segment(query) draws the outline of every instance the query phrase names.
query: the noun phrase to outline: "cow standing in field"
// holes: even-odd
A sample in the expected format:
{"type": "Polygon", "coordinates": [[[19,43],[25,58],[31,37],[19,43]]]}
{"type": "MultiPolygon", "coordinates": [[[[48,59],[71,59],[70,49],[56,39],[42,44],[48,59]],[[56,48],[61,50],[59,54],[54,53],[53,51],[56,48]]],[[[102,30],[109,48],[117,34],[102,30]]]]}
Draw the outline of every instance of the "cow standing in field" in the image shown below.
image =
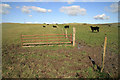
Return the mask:
{"type": "Polygon", "coordinates": [[[53,28],[57,28],[58,27],[53,25],[53,28]]]}
{"type": "Polygon", "coordinates": [[[42,26],[45,27],[47,26],[42,26]]]}
{"type": "Polygon", "coordinates": [[[64,28],[69,28],[69,26],[64,26],[64,28]]]}
{"type": "Polygon", "coordinates": [[[108,24],[109,27],[112,27],[110,26],[112,25],[108,24]]]}
{"type": "Polygon", "coordinates": [[[94,27],[90,26],[90,27],[93,33],[95,29],[96,32],[96,29],[98,33],[99,31],[99,27],[95,26],[97,27],[94,27]]]}

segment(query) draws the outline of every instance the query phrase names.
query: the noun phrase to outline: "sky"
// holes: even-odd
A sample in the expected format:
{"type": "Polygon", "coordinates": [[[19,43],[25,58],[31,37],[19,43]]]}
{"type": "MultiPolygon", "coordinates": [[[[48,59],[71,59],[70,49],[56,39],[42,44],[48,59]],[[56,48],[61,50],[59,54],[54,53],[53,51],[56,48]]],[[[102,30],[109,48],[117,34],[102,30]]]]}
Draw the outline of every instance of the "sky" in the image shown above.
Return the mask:
{"type": "Polygon", "coordinates": [[[62,24],[63,23],[89,23],[93,24],[104,23],[114,23],[118,22],[118,13],[120,10],[118,8],[118,3],[114,2],[71,2],[73,3],[65,2],[2,2],[2,4],[0,4],[0,7],[2,7],[1,11],[0,9],[0,13],[2,16],[2,22],[20,23],[52,23],[50,24],[54,23],[58,23],[62,24]]]}
{"type": "Polygon", "coordinates": [[[0,0],[3,2],[119,2],[119,0],[0,0]]]}

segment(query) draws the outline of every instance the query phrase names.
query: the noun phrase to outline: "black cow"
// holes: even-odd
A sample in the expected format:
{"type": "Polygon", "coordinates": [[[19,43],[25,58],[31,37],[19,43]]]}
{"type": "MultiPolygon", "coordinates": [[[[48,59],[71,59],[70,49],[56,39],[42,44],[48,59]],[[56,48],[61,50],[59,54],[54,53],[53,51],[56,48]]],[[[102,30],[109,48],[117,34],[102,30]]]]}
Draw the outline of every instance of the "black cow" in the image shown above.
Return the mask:
{"type": "Polygon", "coordinates": [[[45,27],[47,26],[42,26],[45,27]]]}
{"type": "Polygon", "coordinates": [[[108,24],[109,27],[112,27],[110,26],[112,25],[108,24]]]}
{"type": "Polygon", "coordinates": [[[69,26],[64,26],[64,28],[69,28],[69,26]]]}
{"type": "Polygon", "coordinates": [[[48,23],[47,25],[49,25],[48,23]]]}
{"type": "Polygon", "coordinates": [[[53,25],[53,28],[57,28],[58,27],[53,25]]]}
{"type": "Polygon", "coordinates": [[[95,29],[96,32],[96,29],[98,33],[99,31],[99,27],[95,26],[97,27],[94,27],[90,26],[93,33],[95,29]]]}

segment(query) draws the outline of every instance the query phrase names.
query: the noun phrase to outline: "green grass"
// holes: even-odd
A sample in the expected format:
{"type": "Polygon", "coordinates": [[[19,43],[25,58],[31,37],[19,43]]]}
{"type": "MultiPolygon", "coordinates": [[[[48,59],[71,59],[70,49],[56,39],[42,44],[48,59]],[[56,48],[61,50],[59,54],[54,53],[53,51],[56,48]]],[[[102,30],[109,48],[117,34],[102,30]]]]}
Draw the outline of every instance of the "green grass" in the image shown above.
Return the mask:
{"type": "Polygon", "coordinates": [[[88,78],[102,78],[100,79],[106,78],[110,78],[108,74],[104,72],[94,71],[92,67],[89,67],[83,71],[84,76],[85,74],[87,79],[88,78]],[[88,75],[86,75],[86,74],[87,74],[88,75]]]}
{"type": "MultiPolygon", "coordinates": [[[[113,48],[113,52],[114,51],[116,47],[117,49],[118,44],[117,46],[118,40],[118,31],[117,24],[114,24],[110,27],[109,27],[106,25],[102,25],[98,26],[100,27],[100,32],[98,33],[92,33],[90,29],[89,25],[83,25],[79,24],[75,25],[76,24],[71,24],[69,29],[68,30],[68,34],[71,34],[72,32],[72,27],[75,27],[76,29],[76,40],[80,42],[83,41],[87,43],[88,45],[95,46],[103,45],[105,35],[105,33],[108,39],[107,42],[108,42],[107,45],[108,48],[113,48]],[[115,46],[112,45],[113,42],[115,46]]],[[[59,34],[64,33],[65,29],[64,29],[62,24],[59,24],[57,29],[55,29],[52,27],[52,23],[51,25],[47,25],[47,27],[45,28],[42,27],[43,24],[30,24],[32,25],[28,24],[5,24],[5,22],[2,26],[2,40],[3,44],[8,44],[6,45],[13,44],[19,44],[19,46],[21,42],[20,37],[21,34],[31,35],[36,34],[59,34]],[[63,32],[62,30],[63,28],[63,32]]]]}
{"type": "MultiPolygon", "coordinates": [[[[52,78],[59,77],[75,77],[75,72],[83,72],[84,75],[85,73],[84,77],[89,78],[96,78],[97,76],[96,71],[95,73],[91,67],[90,67],[86,69],[77,70],[76,67],[84,65],[86,63],[82,63],[78,62],[78,59],[81,59],[84,55],[85,59],[87,55],[90,55],[85,51],[79,52],[81,51],[77,50],[76,51],[77,43],[75,47],[71,46],[56,46],[58,45],[50,46],[46,46],[27,48],[23,48],[19,45],[21,45],[21,34],[25,35],[44,34],[62,34],[66,31],[65,30],[63,26],[66,24],[58,24],[58,28],[56,29],[55,29],[51,26],[54,24],[47,25],[47,27],[45,28],[41,27],[44,25],[42,24],[17,24],[9,23],[5,23],[3,24],[2,25],[2,40],[3,50],[2,48],[3,55],[3,59],[2,57],[3,63],[3,76],[6,77],[19,77],[19,75],[22,77],[27,77],[31,78],[38,77],[48,77],[52,78]],[[57,72],[56,65],[57,64],[58,65],[57,68],[59,68],[57,72]],[[31,70],[30,71],[29,66],[31,66],[31,70]],[[86,75],[86,72],[88,72],[88,75],[86,75]],[[21,63],[25,63],[25,65],[23,64],[21,63]],[[44,71],[46,72],[48,73],[44,73],[44,71]],[[13,71],[11,70],[12,68],[13,70],[13,71]],[[57,62],[52,62],[55,61],[57,62]],[[44,67],[46,66],[47,68],[44,67]],[[71,69],[72,66],[72,71],[71,69]]],[[[96,33],[92,33],[89,26],[91,25],[96,26],[92,24],[83,25],[81,24],[73,23],[75,24],[70,24],[69,23],[70,27],[68,30],[67,28],[68,34],[72,34],[73,27],[77,28],[76,29],[76,42],[85,43],[86,43],[87,47],[89,45],[93,47],[100,46],[98,47],[103,46],[105,33],[108,39],[107,42],[107,50],[116,54],[118,53],[117,49],[118,45],[118,29],[117,24],[112,24],[111,28],[106,25],[99,25],[100,29],[100,32],[96,33]]],[[[101,74],[99,73],[98,72],[99,76],[105,76],[101,74]]]]}

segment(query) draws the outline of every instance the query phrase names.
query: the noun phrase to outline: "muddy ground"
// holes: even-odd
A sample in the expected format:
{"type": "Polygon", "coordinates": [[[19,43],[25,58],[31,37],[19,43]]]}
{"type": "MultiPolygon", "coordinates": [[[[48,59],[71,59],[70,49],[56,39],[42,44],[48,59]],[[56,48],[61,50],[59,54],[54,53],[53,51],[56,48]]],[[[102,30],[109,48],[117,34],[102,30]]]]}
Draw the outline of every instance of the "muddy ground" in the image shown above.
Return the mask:
{"type": "MultiPolygon", "coordinates": [[[[3,45],[2,58],[2,70],[3,74],[2,76],[6,78],[97,78],[101,77],[103,78],[110,77],[114,78],[118,77],[118,54],[113,53],[115,52],[110,52],[110,50],[108,48],[106,52],[105,62],[105,66],[103,72],[107,74],[108,75],[105,75],[101,76],[99,72],[96,72],[93,68],[93,67],[92,63],[88,57],[89,55],[95,61],[97,65],[101,67],[102,65],[102,60],[103,46],[94,46],[96,47],[89,46],[85,43],[83,42],[81,43],[80,44],[80,49],[77,48],[79,47],[67,48],[61,48],[56,50],[52,49],[44,49],[38,48],[34,49],[28,48],[20,48],[22,47],[18,45],[14,45],[14,44],[9,46],[5,45],[3,45]]],[[[48,47],[50,47],[49,45],[48,47]]]]}

